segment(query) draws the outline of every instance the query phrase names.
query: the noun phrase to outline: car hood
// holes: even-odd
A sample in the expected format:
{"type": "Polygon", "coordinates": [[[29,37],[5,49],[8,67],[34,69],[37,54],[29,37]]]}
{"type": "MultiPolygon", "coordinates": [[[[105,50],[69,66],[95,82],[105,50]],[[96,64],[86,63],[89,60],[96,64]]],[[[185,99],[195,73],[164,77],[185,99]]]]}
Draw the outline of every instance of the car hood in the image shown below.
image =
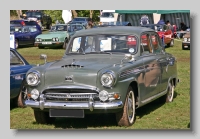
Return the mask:
{"type": "Polygon", "coordinates": [[[52,37],[61,37],[66,34],[66,31],[61,32],[61,31],[57,32],[51,32],[39,35],[39,36],[36,37],[39,38],[43,38],[48,39],[52,39],[52,37]]]}
{"type": "Polygon", "coordinates": [[[91,55],[82,56],[78,58],[75,58],[78,56],[68,56],[71,58],[64,58],[61,60],[53,63],[46,69],[45,74],[45,84],[49,86],[50,85],[69,84],[73,83],[80,84],[86,84],[94,86],[96,86],[97,76],[99,71],[103,69],[107,69],[109,67],[113,66],[113,64],[119,64],[121,61],[122,56],[120,57],[112,57],[109,55],[102,55],[101,53],[101,57],[95,56],[96,55],[91,56],[91,55]],[[73,81],[71,82],[66,81],[67,76],[68,77],[73,77],[73,81]]]}

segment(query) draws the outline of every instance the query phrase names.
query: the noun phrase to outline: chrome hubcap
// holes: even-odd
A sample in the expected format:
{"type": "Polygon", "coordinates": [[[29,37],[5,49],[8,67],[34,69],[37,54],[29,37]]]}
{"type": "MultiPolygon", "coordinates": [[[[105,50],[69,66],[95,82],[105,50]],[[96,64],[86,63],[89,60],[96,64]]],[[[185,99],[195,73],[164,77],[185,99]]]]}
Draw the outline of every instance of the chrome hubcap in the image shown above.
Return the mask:
{"type": "Polygon", "coordinates": [[[128,97],[128,104],[127,109],[129,122],[132,123],[134,119],[135,113],[135,103],[133,91],[130,91],[128,97]]]}

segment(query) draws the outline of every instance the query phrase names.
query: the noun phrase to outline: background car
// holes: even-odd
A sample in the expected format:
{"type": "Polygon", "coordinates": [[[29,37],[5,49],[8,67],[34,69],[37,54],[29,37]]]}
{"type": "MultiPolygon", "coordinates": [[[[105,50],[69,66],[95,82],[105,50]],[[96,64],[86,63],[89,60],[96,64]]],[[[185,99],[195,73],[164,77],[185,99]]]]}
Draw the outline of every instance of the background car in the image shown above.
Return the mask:
{"type": "Polygon", "coordinates": [[[35,46],[36,46],[41,49],[42,48],[47,47],[45,46],[52,47],[62,47],[64,50],[66,47],[66,46],[72,35],[74,35],[74,33],[80,30],[82,30],[86,28],[81,24],[75,24],[69,23],[71,24],[58,24],[54,25],[48,33],[42,34],[36,37],[35,42],[35,46]]]}
{"type": "Polygon", "coordinates": [[[10,34],[14,34],[15,38],[15,48],[17,48],[21,46],[28,45],[34,45],[35,40],[36,36],[37,36],[42,33],[41,32],[40,29],[39,31],[37,27],[31,26],[12,26],[11,24],[10,29],[10,34]]]}
{"type": "Polygon", "coordinates": [[[186,33],[184,33],[183,37],[182,46],[182,50],[189,49],[190,49],[190,31],[186,31],[186,33]]]}
{"type": "Polygon", "coordinates": [[[88,22],[89,17],[75,17],[75,19],[74,17],[70,23],[75,24],[81,23],[82,24],[86,27],[88,22]]]}
{"type": "Polygon", "coordinates": [[[149,24],[145,25],[141,25],[141,27],[145,27],[150,28],[154,30],[158,33],[160,37],[163,41],[166,46],[169,47],[174,45],[174,38],[173,31],[170,29],[169,28],[167,25],[163,24],[149,24]]]}
{"type": "MultiPolygon", "coordinates": [[[[29,10],[25,13],[26,15],[26,19],[35,21],[40,22],[42,23],[40,24],[44,27],[46,27],[46,29],[50,29],[52,25],[52,18],[48,15],[43,12],[43,10],[29,10]]],[[[22,14],[21,17],[23,17],[22,14]]]]}
{"type": "Polygon", "coordinates": [[[132,26],[130,22],[122,22],[118,21],[116,22],[106,22],[99,25],[94,26],[94,28],[99,27],[104,27],[117,26],[132,26]]]}
{"type": "MultiPolygon", "coordinates": [[[[163,100],[165,102],[172,102],[174,95],[174,90],[178,82],[177,67],[177,60],[172,54],[165,52],[162,46],[161,40],[157,32],[151,29],[142,27],[113,26],[111,27],[105,27],[82,30],[75,33],[70,39],[63,57],[59,60],[52,62],[47,62],[43,65],[35,67],[29,70],[26,77],[28,94],[28,98],[25,102],[25,104],[33,109],[36,122],[43,124],[52,122],[57,117],[80,118],[84,118],[85,114],[106,113],[114,113],[116,121],[119,126],[130,126],[134,124],[136,117],[136,109],[148,104],[154,100],[159,99],[163,100]],[[33,76],[36,80],[32,80],[33,76]]],[[[46,62],[47,55],[40,55],[46,62]]]]}
{"type": "Polygon", "coordinates": [[[41,27],[38,23],[37,21],[25,20],[11,20],[10,23],[11,26],[26,26],[24,25],[29,26],[31,26],[38,27],[36,28],[42,32],[42,28],[41,27]]]}
{"type": "Polygon", "coordinates": [[[33,67],[33,65],[31,65],[18,53],[16,49],[10,48],[10,100],[14,100],[15,104],[19,107],[24,107],[24,102],[26,98],[26,91],[27,91],[25,86],[26,82],[25,78],[26,74],[27,71],[33,67]]]}

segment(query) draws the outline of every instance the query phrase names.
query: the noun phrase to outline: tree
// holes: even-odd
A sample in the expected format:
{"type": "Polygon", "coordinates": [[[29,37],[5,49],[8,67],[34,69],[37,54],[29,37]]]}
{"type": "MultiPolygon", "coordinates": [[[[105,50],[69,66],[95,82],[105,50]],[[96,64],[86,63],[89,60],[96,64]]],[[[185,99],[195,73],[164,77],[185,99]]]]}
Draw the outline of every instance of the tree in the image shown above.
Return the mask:
{"type": "Polygon", "coordinates": [[[90,11],[90,18],[94,17],[93,16],[93,12],[95,11],[91,10],[90,11]]]}
{"type": "Polygon", "coordinates": [[[77,14],[76,10],[71,10],[73,15],[73,17],[77,17],[78,14],[77,14]]]}

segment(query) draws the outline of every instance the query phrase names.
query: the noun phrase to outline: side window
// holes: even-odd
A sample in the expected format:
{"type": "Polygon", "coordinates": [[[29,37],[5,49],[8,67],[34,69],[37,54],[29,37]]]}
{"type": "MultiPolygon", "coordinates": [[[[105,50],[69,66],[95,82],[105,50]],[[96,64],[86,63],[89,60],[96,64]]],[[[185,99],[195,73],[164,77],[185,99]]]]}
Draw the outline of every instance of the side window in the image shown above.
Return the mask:
{"type": "Polygon", "coordinates": [[[156,34],[152,34],[151,37],[152,46],[154,51],[154,53],[160,53],[161,52],[161,48],[159,42],[159,38],[157,37],[160,37],[156,34]]]}
{"type": "Polygon", "coordinates": [[[154,52],[152,50],[150,39],[149,34],[142,34],[140,40],[141,40],[140,44],[140,48],[141,54],[146,54],[154,52]]]}
{"type": "Polygon", "coordinates": [[[23,65],[24,63],[22,61],[14,52],[10,51],[10,65],[23,65]]]}
{"type": "Polygon", "coordinates": [[[30,30],[30,32],[37,32],[37,28],[31,27],[30,30]]]}

